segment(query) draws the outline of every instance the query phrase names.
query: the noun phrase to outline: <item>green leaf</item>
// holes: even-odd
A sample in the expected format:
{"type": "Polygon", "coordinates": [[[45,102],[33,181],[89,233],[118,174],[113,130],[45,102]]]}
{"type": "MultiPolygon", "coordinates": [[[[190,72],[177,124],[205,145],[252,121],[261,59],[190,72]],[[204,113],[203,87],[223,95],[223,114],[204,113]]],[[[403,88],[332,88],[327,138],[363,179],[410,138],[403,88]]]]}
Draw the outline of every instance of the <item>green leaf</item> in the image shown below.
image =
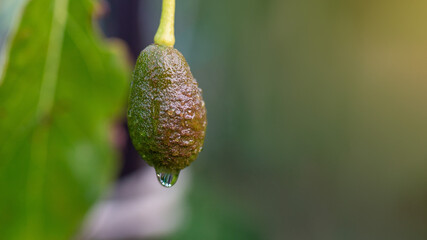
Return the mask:
{"type": "Polygon", "coordinates": [[[69,239],[78,232],[82,220],[89,207],[97,200],[114,173],[116,154],[110,141],[111,124],[124,104],[128,75],[128,69],[118,44],[112,45],[103,41],[92,25],[92,15],[94,2],[90,0],[30,0],[26,5],[19,23],[7,50],[4,69],[0,84],[0,233],[1,239],[69,239]]]}

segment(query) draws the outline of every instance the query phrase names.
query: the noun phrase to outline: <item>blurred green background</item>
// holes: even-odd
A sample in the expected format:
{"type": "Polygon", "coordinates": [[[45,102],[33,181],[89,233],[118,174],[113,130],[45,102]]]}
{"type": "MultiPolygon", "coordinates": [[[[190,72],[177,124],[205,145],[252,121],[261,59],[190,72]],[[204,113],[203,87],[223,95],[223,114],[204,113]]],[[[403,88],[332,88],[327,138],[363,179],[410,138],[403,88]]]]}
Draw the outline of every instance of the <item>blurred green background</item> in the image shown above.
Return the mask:
{"type": "MultiPolygon", "coordinates": [[[[204,150],[191,167],[193,174],[190,192],[186,198],[190,211],[181,228],[167,239],[410,239],[427,239],[427,27],[427,2],[423,0],[399,1],[395,0],[355,1],[317,0],[259,0],[229,1],[177,0],[176,19],[176,47],[185,56],[203,92],[208,112],[208,127],[204,150]]],[[[114,35],[114,29],[129,29],[123,38],[131,50],[130,63],[135,60],[135,51],[139,51],[151,42],[157,28],[161,4],[161,0],[142,0],[137,2],[136,25],[114,25],[116,15],[107,13],[100,21],[103,30],[114,35]]],[[[110,13],[121,12],[114,8],[123,1],[110,0],[110,13]]],[[[5,12],[2,8],[0,24],[5,23],[5,12]]],[[[0,135],[1,143],[8,137],[0,135]]]]}

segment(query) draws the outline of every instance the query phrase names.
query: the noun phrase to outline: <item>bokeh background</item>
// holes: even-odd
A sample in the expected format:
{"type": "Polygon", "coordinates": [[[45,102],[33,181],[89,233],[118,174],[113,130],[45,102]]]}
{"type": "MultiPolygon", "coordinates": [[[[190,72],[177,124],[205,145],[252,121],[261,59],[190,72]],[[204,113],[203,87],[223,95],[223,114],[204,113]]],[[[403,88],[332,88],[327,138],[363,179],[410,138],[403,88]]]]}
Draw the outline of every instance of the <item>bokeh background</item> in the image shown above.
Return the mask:
{"type": "MultiPolygon", "coordinates": [[[[355,1],[317,0],[257,0],[231,1],[177,0],[176,17],[176,47],[185,56],[203,92],[208,112],[208,127],[204,150],[192,165],[188,194],[184,196],[187,208],[181,224],[176,230],[160,239],[421,239],[427,239],[427,63],[427,2],[423,0],[398,1],[394,0],[355,1]]],[[[141,50],[151,42],[158,26],[161,8],[161,0],[108,0],[98,6],[100,16],[96,18],[105,36],[119,38],[127,47],[130,68],[141,50]]],[[[128,145],[122,149],[117,170],[123,179],[145,166],[128,145]]],[[[6,23],[6,13],[15,13],[2,8],[0,26],[6,23]]],[[[125,128],[124,119],[117,124],[125,128]]],[[[3,41],[7,33],[0,31],[3,41]]]]}

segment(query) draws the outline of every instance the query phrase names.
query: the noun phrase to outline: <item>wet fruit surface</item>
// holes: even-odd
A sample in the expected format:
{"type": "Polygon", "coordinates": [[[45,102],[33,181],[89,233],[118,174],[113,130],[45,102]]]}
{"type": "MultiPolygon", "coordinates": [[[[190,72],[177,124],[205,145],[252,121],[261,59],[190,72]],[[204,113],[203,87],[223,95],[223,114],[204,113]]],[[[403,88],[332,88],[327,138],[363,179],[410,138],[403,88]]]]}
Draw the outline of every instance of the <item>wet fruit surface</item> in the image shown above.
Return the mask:
{"type": "Polygon", "coordinates": [[[205,135],[206,123],[206,111],[200,90],[183,55],[177,50],[172,47],[161,46],[153,44],[144,49],[141,53],[136,64],[130,90],[128,113],[128,125],[131,138],[135,147],[144,160],[150,165],[163,172],[177,173],[195,160],[202,148],[205,135]]]}

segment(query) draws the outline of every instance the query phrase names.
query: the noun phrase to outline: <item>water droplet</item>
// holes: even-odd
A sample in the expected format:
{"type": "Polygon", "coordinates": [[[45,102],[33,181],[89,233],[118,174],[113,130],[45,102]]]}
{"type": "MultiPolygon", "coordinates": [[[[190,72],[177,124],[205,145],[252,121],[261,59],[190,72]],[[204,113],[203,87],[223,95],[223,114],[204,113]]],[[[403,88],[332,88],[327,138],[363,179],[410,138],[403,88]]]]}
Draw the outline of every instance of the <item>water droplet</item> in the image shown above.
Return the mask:
{"type": "Polygon", "coordinates": [[[188,146],[194,143],[194,140],[184,140],[179,144],[182,146],[188,146]]]}
{"type": "Polygon", "coordinates": [[[179,172],[175,173],[169,173],[158,171],[156,169],[156,172],[157,178],[160,184],[165,187],[168,188],[172,187],[177,181],[178,180],[179,172]]]}
{"type": "Polygon", "coordinates": [[[181,131],[181,134],[185,136],[190,136],[191,134],[191,133],[190,129],[185,129],[181,131]]]}
{"type": "Polygon", "coordinates": [[[195,113],[194,113],[190,110],[189,109],[187,113],[186,113],[184,118],[188,120],[193,119],[195,117],[195,113]]]}

